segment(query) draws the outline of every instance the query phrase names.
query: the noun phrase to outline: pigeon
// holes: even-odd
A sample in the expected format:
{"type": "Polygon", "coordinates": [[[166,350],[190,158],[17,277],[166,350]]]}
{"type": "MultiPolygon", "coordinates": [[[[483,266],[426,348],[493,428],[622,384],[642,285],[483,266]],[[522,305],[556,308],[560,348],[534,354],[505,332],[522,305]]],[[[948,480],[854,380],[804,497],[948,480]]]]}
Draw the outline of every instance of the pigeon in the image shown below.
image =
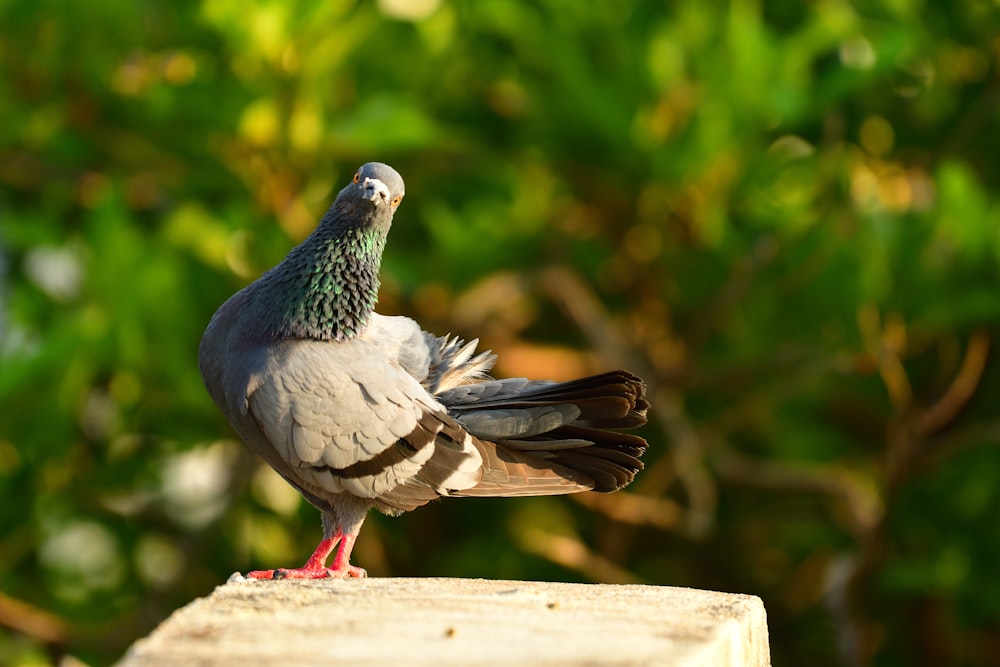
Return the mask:
{"type": "Polygon", "coordinates": [[[207,390],[240,438],[322,514],[323,539],[303,567],[249,572],[252,579],[365,577],[365,570],[350,563],[351,551],[369,509],[395,516],[442,497],[504,497],[616,491],[630,483],[643,466],[640,458],[648,445],[642,437],[618,432],[645,424],[648,407],[643,380],[623,369],[561,383],[517,378],[493,379],[489,374],[497,357],[489,351],[477,353],[478,342],[427,333],[411,318],[376,314],[381,258],[392,220],[405,192],[403,179],[390,165],[374,162],[363,165],[338,195],[314,231],[278,264],[225,302],[212,317],[200,342],[198,362],[207,390]]]}

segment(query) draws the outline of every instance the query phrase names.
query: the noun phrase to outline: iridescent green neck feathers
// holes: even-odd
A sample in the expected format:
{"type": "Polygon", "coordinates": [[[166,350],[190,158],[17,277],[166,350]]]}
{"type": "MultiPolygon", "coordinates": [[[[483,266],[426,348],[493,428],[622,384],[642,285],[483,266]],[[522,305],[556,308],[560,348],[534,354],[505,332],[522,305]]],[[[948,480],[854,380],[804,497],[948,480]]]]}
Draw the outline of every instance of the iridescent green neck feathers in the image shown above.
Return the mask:
{"type": "Polygon", "coordinates": [[[337,224],[325,220],[313,234],[287,256],[285,260],[260,279],[258,296],[267,310],[263,315],[259,332],[266,340],[299,339],[346,341],[363,332],[368,323],[377,301],[379,284],[378,274],[386,237],[380,226],[337,224]]]}
{"type": "Polygon", "coordinates": [[[361,166],[347,186],[342,189],[315,231],[279,264],[246,289],[245,300],[253,305],[246,314],[251,335],[258,341],[276,341],[286,339],[308,339],[324,341],[347,341],[362,333],[369,322],[377,300],[379,284],[378,275],[383,250],[394,213],[404,195],[405,186],[397,171],[382,163],[372,162],[361,166]]]}

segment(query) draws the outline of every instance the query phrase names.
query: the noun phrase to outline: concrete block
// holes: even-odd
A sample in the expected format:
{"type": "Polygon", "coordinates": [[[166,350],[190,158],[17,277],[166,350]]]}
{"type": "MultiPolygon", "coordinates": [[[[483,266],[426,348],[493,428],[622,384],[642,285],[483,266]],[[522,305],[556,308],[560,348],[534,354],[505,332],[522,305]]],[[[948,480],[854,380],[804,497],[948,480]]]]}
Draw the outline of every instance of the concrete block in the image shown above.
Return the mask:
{"type": "Polygon", "coordinates": [[[171,615],[147,638],[137,641],[120,662],[121,667],[245,665],[463,665],[654,665],[694,667],[768,667],[770,662],[765,610],[759,597],[681,588],[639,585],[608,585],[462,579],[376,578],[357,580],[313,580],[249,581],[237,577],[171,615]]]}

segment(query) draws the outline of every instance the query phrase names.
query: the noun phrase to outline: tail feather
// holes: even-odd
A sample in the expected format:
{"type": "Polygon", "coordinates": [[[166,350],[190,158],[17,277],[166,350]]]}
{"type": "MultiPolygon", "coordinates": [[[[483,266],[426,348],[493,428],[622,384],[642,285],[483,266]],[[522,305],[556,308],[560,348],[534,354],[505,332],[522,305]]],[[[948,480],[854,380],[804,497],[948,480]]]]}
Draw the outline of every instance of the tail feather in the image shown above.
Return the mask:
{"type": "Polygon", "coordinates": [[[550,462],[542,457],[535,456],[530,453],[517,451],[486,441],[476,441],[483,458],[483,477],[479,484],[469,489],[462,490],[454,495],[470,497],[498,497],[558,495],[594,489],[594,480],[585,472],[550,462]]]}
{"type": "MultiPolygon", "coordinates": [[[[594,479],[594,491],[616,491],[631,482],[637,472],[608,460],[587,450],[569,450],[552,459],[562,465],[575,471],[583,473],[594,479]]],[[[595,451],[600,452],[599,447],[595,451]]]]}
{"type": "Polygon", "coordinates": [[[513,384],[508,381],[487,381],[462,387],[460,392],[446,392],[437,397],[460,420],[462,411],[478,411],[492,408],[505,409],[522,409],[569,404],[577,407],[581,413],[575,423],[601,428],[632,428],[644,424],[649,405],[645,398],[645,386],[640,378],[624,370],[619,370],[561,383],[539,382],[513,384]],[[499,391],[491,384],[503,388],[499,391]],[[479,398],[488,394],[490,398],[479,398]]]}
{"type": "MultiPolygon", "coordinates": [[[[465,428],[482,457],[482,480],[471,488],[453,490],[452,495],[477,496],[546,495],[589,490],[614,491],[628,484],[643,467],[640,458],[648,445],[643,438],[607,429],[629,429],[646,424],[648,407],[643,380],[626,370],[617,370],[564,382],[528,380],[524,378],[491,379],[487,376],[496,358],[491,352],[475,353],[477,341],[465,342],[452,336],[436,337],[426,334],[432,357],[425,386],[447,410],[449,416],[465,428]]],[[[430,491],[415,482],[400,493],[400,505],[422,499],[430,491]]]]}
{"type": "Polygon", "coordinates": [[[547,435],[555,439],[570,438],[592,441],[599,441],[603,449],[614,450],[638,458],[646,451],[647,444],[644,439],[636,435],[586,427],[570,426],[563,426],[547,435]]]}
{"type": "Polygon", "coordinates": [[[449,412],[497,456],[484,456],[484,480],[476,487],[462,491],[462,495],[507,495],[516,487],[519,494],[525,485],[534,489],[523,494],[568,493],[587,488],[603,492],[618,490],[630,483],[644,465],[640,459],[648,444],[642,437],[605,429],[627,429],[645,424],[649,404],[645,398],[645,385],[638,377],[626,371],[620,370],[562,383],[525,382],[504,384],[502,388],[488,387],[478,394],[492,397],[482,401],[471,400],[477,393],[474,384],[466,387],[458,404],[448,405],[449,412]],[[513,414],[522,418],[532,415],[545,416],[529,424],[519,421],[517,430],[511,428],[513,414]],[[569,484],[553,485],[553,477],[565,477],[569,484]],[[563,419],[553,419],[552,409],[556,409],[563,419]],[[530,475],[522,476],[525,464],[532,470],[530,475]],[[539,475],[538,468],[550,471],[551,475],[539,475]],[[511,437],[496,438],[501,433],[509,433],[511,437]],[[473,418],[463,422],[466,415],[473,418]]]}

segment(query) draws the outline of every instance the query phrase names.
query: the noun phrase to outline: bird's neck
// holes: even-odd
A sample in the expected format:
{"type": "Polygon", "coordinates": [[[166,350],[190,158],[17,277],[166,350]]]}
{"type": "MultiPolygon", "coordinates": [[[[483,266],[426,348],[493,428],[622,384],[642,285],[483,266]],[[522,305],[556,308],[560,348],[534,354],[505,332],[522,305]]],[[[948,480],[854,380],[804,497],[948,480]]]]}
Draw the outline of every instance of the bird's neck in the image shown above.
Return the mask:
{"type": "Polygon", "coordinates": [[[377,300],[379,284],[378,274],[386,237],[378,229],[370,227],[339,227],[335,225],[322,224],[313,234],[291,252],[285,260],[261,278],[263,303],[268,310],[263,316],[259,332],[268,340],[299,339],[346,341],[362,333],[368,324],[377,300]]]}

